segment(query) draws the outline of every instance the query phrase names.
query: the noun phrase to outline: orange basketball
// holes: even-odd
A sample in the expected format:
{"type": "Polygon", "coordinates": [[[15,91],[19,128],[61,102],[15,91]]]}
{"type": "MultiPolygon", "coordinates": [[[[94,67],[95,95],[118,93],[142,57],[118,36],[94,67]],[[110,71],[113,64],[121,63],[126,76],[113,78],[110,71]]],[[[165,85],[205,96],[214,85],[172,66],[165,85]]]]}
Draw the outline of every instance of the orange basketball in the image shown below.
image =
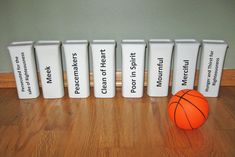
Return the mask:
{"type": "Polygon", "coordinates": [[[177,127],[184,129],[190,130],[195,129],[199,127],[205,122],[208,117],[209,110],[208,103],[206,99],[202,94],[195,90],[184,89],[176,93],[170,100],[168,106],[168,111],[170,119],[174,122],[177,127]]]}

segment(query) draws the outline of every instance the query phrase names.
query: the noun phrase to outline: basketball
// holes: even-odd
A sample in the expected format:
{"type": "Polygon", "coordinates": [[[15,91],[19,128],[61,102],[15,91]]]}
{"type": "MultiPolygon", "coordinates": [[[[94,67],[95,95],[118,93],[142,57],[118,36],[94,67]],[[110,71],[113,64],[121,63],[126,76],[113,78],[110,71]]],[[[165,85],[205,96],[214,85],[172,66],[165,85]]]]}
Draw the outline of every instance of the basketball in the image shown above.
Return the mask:
{"type": "Polygon", "coordinates": [[[176,126],[182,129],[189,130],[195,129],[200,127],[205,122],[208,117],[209,109],[208,102],[204,96],[202,94],[195,90],[183,89],[185,90],[181,90],[174,95],[172,97],[169,102],[168,107],[168,111],[170,119],[174,122],[176,126]]]}

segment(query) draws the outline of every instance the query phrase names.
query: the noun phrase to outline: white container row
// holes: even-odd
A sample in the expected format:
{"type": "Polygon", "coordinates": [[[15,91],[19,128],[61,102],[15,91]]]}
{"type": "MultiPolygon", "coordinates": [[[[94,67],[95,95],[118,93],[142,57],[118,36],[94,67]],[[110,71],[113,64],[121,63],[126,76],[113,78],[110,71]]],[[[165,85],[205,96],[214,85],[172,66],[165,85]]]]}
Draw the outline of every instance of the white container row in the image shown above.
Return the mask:
{"type": "MultiPolygon", "coordinates": [[[[61,41],[39,41],[35,43],[31,41],[25,42],[14,42],[10,44],[8,48],[10,53],[15,77],[19,99],[35,98],[39,96],[39,90],[34,49],[35,48],[42,88],[44,98],[60,98],[64,96],[64,91],[63,74],[61,56],[61,41]]],[[[167,96],[170,76],[171,62],[173,57],[173,66],[172,95],[182,89],[193,89],[194,84],[196,67],[200,43],[193,39],[179,39],[174,41],[165,39],[150,39],[149,44],[148,73],[148,79],[147,94],[152,97],[167,96]]],[[[65,58],[67,75],[68,89],[69,97],[74,98],[87,98],[90,94],[88,45],[88,40],[68,40],[63,43],[63,50],[65,58]]],[[[144,72],[146,44],[144,40],[122,40],[121,44],[122,50],[122,93],[123,97],[134,98],[138,98],[143,96],[144,86],[144,72]]],[[[98,98],[111,98],[115,96],[115,58],[116,42],[113,40],[92,40],[91,45],[93,66],[94,86],[94,95],[98,98]]],[[[202,40],[202,52],[200,66],[200,71],[198,87],[198,91],[208,97],[217,97],[219,90],[224,60],[228,45],[225,41],[219,40],[202,40]]]]}
{"type": "MultiPolygon", "coordinates": [[[[170,71],[171,54],[174,44],[173,63],[172,91],[173,95],[174,94],[183,89],[193,89],[194,87],[195,76],[197,60],[200,46],[199,42],[193,39],[178,39],[173,42],[169,40],[149,40],[149,55],[148,78],[148,96],[167,96],[168,94],[169,75],[170,71]]],[[[217,97],[219,93],[220,84],[224,62],[225,57],[228,45],[225,41],[221,40],[202,40],[202,45],[201,54],[199,79],[198,86],[197,90],[207,97],[217,97]]]]}

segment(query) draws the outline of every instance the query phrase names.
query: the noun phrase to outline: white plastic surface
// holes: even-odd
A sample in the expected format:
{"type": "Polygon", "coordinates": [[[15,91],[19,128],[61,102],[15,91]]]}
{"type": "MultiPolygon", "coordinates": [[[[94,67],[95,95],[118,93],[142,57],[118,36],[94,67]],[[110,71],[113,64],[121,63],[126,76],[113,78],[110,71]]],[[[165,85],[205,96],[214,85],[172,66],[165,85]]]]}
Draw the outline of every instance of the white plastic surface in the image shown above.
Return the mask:
{"type": "Polygon", "coordinates": [[[94,93],[95,97],[100,98],[110,98],[114,97],[116,92],[115,91],[115,52],[116,42],[113,40],[93,40],[91,43],[92,56],[93,66],[94,87],[94,93]]]}
{"type": "Polygon", "coordinates": [[[18,95],[19,99],[26,99],[35,98],[39,96],[39,90],[37,74],[36,67],[34,50],[33,45],[33,41],[23,41],[21,42],[14,42],[9,45],[8,48],[10,54],[15,77],[18,95]]]}
{"type": "Polygon", "coordinates": [[[35,45],[37,60],[38,58],[39,69],[42,86],[43,96],[45,98],[60,98],[64,96],[63,74],[62,69],[61,55],[60,46],[60,41],[38,41],[35,45]]]}
{"type": "Polygon", "coordinates": [[[89,74],[88,50],[88,41],[84,40],[68,40],[63,43],[63,47],[66,65],[67,78],[68,88],[69,97],[72,98],[85,98],[89,96],[90,95],[89,74]]]}
{"type": "Polygon", "coordinates": [[[174,64],[173,73],[172,88],[172,92],[173,96],[175,94],[180,90],[185,89],[193,89],[194,86],[195,74],[197,60],[200,43],[193,39],[177,39],[179,40],[175,40],[175,44],[173,58],[174,61],[173,66],[174,64]]]}
{"type": "Polygon", "coordinates": [[[228,45],[225,41],[221,40],[203,40],[202,43],[202,52],[200,65],[199,80],[198,87],[198,91],[202,93],[204,96],[209,97],[217,97],[219,93],[220,84],[222,73],[225,56],[228,45]]]}
{"type": "Polygon", "coordinates": [[[156,97],[167,96],[168,94],[169,83],[169,79],[171,63],[172,52],[174,44],[175,43],[171,40],[161,39],[153,39],[149,40],[149,47],[148,66],[148,78],[147,93],[149,96],[156,97]]]}
{"type": "Polygon", "coordinates": [[[144,78],[144,68],[145,54],[146,44],[144,40],[122,40],[121,47],[122,45],[122,95],[123,97],[134,98],[139,98],[143,96],[144,78]]]}

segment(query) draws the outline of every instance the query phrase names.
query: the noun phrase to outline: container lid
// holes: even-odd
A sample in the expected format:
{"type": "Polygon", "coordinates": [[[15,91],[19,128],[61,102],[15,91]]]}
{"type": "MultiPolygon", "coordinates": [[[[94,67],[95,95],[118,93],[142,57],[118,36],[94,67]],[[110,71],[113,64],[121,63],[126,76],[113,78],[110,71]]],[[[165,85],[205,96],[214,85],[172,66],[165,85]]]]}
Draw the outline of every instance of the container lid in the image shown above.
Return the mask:
{"type": "Polygon", "coordinates": [[[90,43],[93,44],[115,44],[116,46],[116,41],[114,40],[94,40],[90,43]]]}
{"type": "Polygon", "coordinates": [[[124,39],[126,40],[122,40],[121,43],[122,44],[142,44],[146,45],[146,44],[145,40],[139,39],[124,39]]]}
{"type": "Polygon", "coordinates": [[[203,42],[201,43],[206,44],[223,44],[228,45],[228,43],[226,41],[222,40],[214,40],[206,39],[201,41],[203,42]]]}
{"type": "Polygon", "coordinates": [[[177,43],[199,43],[197,40],[193,39],[175,39],[174,41],[177,43]]]}
{"type": "Polygon", "coordinates": [[[168,43],[173,44],[175,43],[171,40],[169,39],[168,39],[151,39],[150,38],[149,43],[160,43],[165,44],[163,43],[170,44],[168,43]]]}
{"type": "Polygon", "coordinates": [[[35,41],[20,41],[18,42],[12,42],[8,47],[22,46],[33,46],[34,42],[35,41]]]}
{"type": "Polygon", "coordinates": [[[194,44],[195,45],[196,44],[200,46],[200,42],[196,41],[198,40],[192,39],[175,39],[174,42],[175,40],[175,44],[194,44]]]}
{"type": "Polygon", "coordinates": [[[37,41],[34,46],[43,46],[54,45],[58,45],[58,46],[62,43],[60,41],[56,40],[39,40],[41,41],[37,41]]]}
{"type": "Polygon", "coordinates": [[[63,42],[63,45],[67,45],[76,44],[88,44],[88,41],[86,40],[67,40],[63,42]]]}

